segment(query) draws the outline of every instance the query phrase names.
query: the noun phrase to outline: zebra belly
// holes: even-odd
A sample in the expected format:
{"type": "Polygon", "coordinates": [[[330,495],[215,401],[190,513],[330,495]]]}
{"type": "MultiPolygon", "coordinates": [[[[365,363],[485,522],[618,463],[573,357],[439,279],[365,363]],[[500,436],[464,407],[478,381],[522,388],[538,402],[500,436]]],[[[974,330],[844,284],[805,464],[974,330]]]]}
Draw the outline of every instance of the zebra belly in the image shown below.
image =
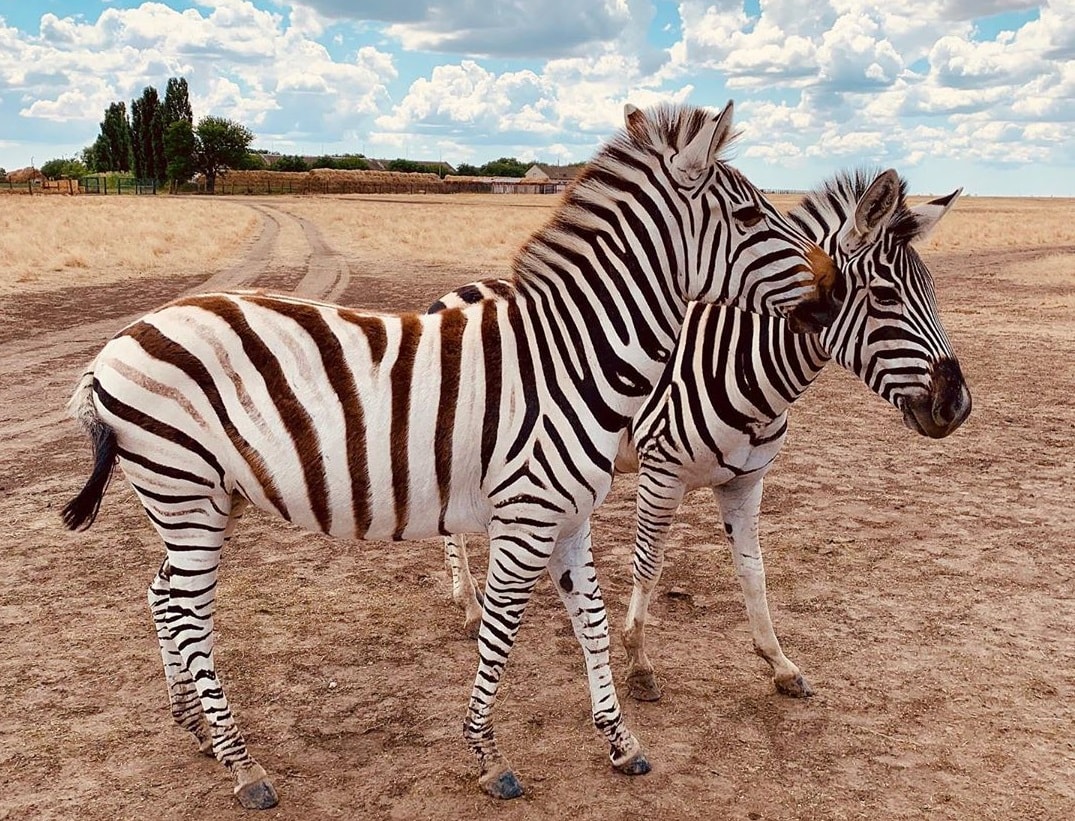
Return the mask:
{"type": "MultiPolygon", "coordinates": [[[[121,463],[131,482],[154,492],[197,494],[223,499],[235,493],[305,529],[348,539],[394,539],[431,537],[451,529],[460,532],[485,531],[490,509],[480,490],[481,415],[464,412],[474,399],[472,387],[460,392],[460,409],[450,432],[451,454],[447,476],[438,477],[435,463],[439,377],[415,379],[407,394],[408,413],[400,413],[387,354],[378,369],[361,360],[347,363],[357,383],[355,407],[347,410],[314,357],[289,340],[273,340],[287,371],[289,389],[303,402],[282,402],[256,365],[226,346],[201,317],[190,317],[187,311],[179,328],[159,315],[147,317],[183,341],[181,355],[147,351],[155,326],[110,340],[94,364],[96,406],[101,417],[113,430],[125,458],[121,463]]],[[[435,373],[439,351],[418,348],[414,355],[414,370],[435,373]]]]}
{"type": "Polygon", "coordinates": [[[650,470],[671,471],[687,491],[705,487],[718,487],[745,476],[760,478],[767,473],[783,445],[785,436],[782,432],[787,417],[783,414],[775,420],[755,423],[750,431],[739,430],[714,419],[707,420],[704,437],[692,416],[686,419],[686,429],[674,433],[662,424],[658,417],[651,417],[635,432],[640,474],[650,470]]]}

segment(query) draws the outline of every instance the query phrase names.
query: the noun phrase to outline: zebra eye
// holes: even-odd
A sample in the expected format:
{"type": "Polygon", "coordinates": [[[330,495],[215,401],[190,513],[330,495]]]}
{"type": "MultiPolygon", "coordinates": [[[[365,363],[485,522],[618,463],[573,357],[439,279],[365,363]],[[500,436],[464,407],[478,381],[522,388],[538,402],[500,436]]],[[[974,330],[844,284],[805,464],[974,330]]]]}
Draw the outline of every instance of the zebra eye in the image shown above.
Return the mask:
{"type": "Polygon", "coordinates": [[[740,209],[733,213],[733,217],[739,222],[746,227],[752,227],[762,220],[764,215],[760,209],[756,206],[751,205],[740,209]]]}
{"type": "Polygon", "coordinates": [[[895,306],[901,304],[901,299],[899,291],[894,287],[886,285],[872,285],[869,290],[873,296],[876,303],[882,306],[895,306]]]}

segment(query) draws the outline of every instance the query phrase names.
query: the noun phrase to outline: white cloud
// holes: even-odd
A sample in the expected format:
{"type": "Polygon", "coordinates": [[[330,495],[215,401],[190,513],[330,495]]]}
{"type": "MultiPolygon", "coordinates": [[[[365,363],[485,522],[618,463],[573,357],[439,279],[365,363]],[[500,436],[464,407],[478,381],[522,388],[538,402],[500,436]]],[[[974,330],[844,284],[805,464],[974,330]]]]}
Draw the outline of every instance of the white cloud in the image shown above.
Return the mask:
{"type": "Polygon", "coordinates": [[[214,114],[243,121],[263,140],[277,145],[367,148],[482,162],[501,153],[579,160],[621,125],[623,102],[645,105],[671,100],[719,106],[732,96],[744,138],[737,152],[744,168],[769,174],[768,184],[783,188],[781,175],[872,161],[929,168],[971,168],[973,162],[1014,169],[1019,162],[1055,163],[1061,181],[1075,160],[1075,0],[906,0],[882,4],[874,0],[758,0],[680,0],[674,9],[651,0],[521,0],[489,4],[466,0],[185,0],[174,10],[164,0],[123,8],[104,3],[97,19],[42,11],[27,32],[0,21],[0,116],[7,145],[72,139],[91,144],[108,103],[137,97],[147,84],[162,92],[168,76],[186,76],[197,116],[214,114]],[[1039,14],[997,36],[981,15],[1036,8],[1039,14]],[[512,57],[510,61],[483,59],[482,53],[512,57]]]}

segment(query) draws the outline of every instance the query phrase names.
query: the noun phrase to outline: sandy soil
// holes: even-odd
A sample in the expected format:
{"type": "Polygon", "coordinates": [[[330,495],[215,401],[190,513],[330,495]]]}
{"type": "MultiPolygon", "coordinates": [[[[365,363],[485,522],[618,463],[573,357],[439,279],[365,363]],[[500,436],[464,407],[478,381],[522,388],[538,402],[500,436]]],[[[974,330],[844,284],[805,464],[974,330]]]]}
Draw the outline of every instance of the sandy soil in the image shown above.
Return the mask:
{"type": "MultiPolygon", "coordinates": [[[[975,397],[972,418],[948,441],[925,441],[903,427],[897,413],[834,365],[793,411],[791,439],[768,483],[762,523],[774,620],[786,651],[810,679],[818,695],[803,702],[780,697],[752,652],[743,605],[709,494],[691,496],[673,532],[650,645],[666,695],[656,704],[624,703],[655,769],[633,780],[613,773],[591,725],[580,652],[550,584],[543,584],[531,605],[507,673],[497,716],[499,738],[528,789],[525,798],[499,805],[477,790],[475,763],[461,740],[461,723],[475,667],[475,652],[449,599],[439,542],[348,544],[310,536],[262,514],[248,515],[225,560],[220,589],[218,667],[252,750],[274,777],[282,802],[264,818],[501,818],[969,819],[1071,819],[1075,814],[1075,568],[1072,561],[1075,323],[1071,276],[1057,276],[1057,257],[1075,260],[1072,240],[1049,247],[928,253],[949,329],[975,397]],[[1038,260],[1048,260],[1049,276],[1035,277],[1038,260]]],[[[3,548],[0,552],[0,737],[0,818],[240,818],[227,775],[172,724],[144,593],[163,551],[122,480],[112,484],[99,522],[84,535],[63,532],[57,513],[89,471],[89,448],[61,411],[78,371],[109,335],[127,321],[190,286],[189,280],[161,279],[139,285],[106,286],[4,301],[0,374],[0,487],[3,548]]],[[[263,231],[240,263],[213,276],[207,287],[250,285],[290,289],[381,309],[420,308],[474,273],[453,267],[395,268],[376,258],[336,253],[313,222],[286,212],[286,201],[246,201],[262,215],[263,231]]],[[[617,633],[629,593],[633,477],[623,476],[594,522],[600,575],[617,633]]]]}

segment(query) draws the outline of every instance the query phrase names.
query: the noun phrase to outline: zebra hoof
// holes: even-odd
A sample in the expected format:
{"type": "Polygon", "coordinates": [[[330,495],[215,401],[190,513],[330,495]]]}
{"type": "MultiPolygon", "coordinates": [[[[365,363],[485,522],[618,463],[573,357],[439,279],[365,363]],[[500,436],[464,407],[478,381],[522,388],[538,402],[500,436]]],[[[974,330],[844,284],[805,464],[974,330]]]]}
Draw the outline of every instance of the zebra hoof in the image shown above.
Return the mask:
{"type": "Polygon", "coordinates": [[[268,809],[277,805],[278,801],[277,792],[267,777],[263,777],[255,781],[236,787],[234,792],[240,803],[246,809],[268,809]]]}
{"type": "Polygon", "coordinates": [[[507,770],[494,777],[482,777],[479,782],[483,790],[492,797],[504,800],[508,800],[520,797],[525,793],[522,786],[512,771],[507,770]]]}
{"type": "Polygon", "coordinates": [[[476,640],[478,638],[481,622],[480,615],[476,620],[464,622],[463,632],[465,637],[472,640],[476,640]]]}
{"type": "Polygon", "coordinates": [[[651,770],[651,766],[644,754],[639,752],[622,764],[613,766],[620,772],[627,775],[634,776],[648,774],[651,770]]]}
{"type": "Polygon", "coordinates": [[[660,700],[662,692],[657,682],[654,671],[635,671],[627,677],[628,694],[632,698],[639,701],[654,702],[660,700]]]}
{"type": "Polygon", "coordinates": [[[807,698],[814,695],[814,691],[806,679],[800,673],[783,679],[774,679],[774,683],[778,692],[785,696],[797,698],[807,698]]]}

